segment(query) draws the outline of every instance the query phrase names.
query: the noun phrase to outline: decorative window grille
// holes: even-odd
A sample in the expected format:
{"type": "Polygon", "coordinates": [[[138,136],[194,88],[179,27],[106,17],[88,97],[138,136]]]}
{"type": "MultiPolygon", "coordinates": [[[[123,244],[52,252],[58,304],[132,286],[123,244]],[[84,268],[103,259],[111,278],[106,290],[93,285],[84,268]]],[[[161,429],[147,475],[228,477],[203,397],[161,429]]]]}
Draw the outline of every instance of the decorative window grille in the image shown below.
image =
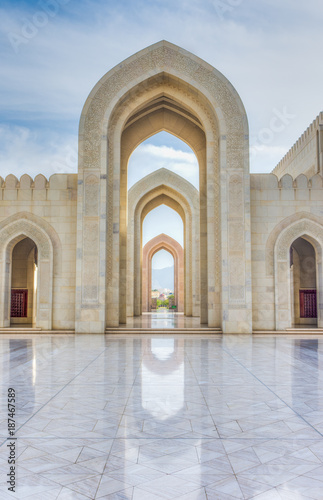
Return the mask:
{"type": "Polygon", "coordinates": [[[11,317],[22,318],[28,317],[27,316],[28,294],[28,290],[26,289],[12,289],[11,292],[11,317]]]}
{"type": "Polygon", "coordinates": [[[303,318],[316,318],[317,316],[317,307],[316,294],[316,290],[300,290],[300,317],[303,318]]]}

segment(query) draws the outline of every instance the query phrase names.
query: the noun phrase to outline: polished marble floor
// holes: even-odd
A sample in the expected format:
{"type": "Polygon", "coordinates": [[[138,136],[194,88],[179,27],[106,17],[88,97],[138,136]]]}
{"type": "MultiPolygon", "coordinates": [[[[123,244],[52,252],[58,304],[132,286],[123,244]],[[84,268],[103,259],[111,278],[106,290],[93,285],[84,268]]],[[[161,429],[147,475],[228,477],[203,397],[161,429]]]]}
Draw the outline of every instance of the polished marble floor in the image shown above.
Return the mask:
{"type": "Polygon", "coordinates": [[[200,317],[189,317],[184,315],[184,313],[175,313],[171,311],[163,309],[160,309],[155,312],[144,313],[140,316],[132,317],[128,317],[126,325],[121,325],[121,327],[132,328],[159,328],[157,329],[166,328],[203,328],[207,329],[209,325],[200,323],[200,317]]]}
{"type": "Polygon", "coordinates": [[[323,337],[309,336],[256,335],[252,336],[190,335],[88,335],[2,334],[0,338],[1,410],[0,435],[0,499],[67,500],[105,499],[142,500],[224,500],[243,499],[276,500],[323,499],[323,337]],[[16,454],[16,493],[7,491],[8,456],[7,404],[8,387],[16,390],[17,413],[16,454]]]}

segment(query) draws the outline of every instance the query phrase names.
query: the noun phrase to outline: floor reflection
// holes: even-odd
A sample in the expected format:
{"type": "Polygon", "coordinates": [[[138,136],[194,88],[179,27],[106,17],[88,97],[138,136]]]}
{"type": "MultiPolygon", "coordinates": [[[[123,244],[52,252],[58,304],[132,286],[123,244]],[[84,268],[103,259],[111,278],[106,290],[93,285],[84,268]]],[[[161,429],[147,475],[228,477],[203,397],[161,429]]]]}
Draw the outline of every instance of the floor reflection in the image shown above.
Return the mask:
{"type": "MultiPolygon", "coordinates": [[[[49,499],[80,499],[179,500],[301,498],[320,499],[323,488],[323,396],[322,379],[323,340],[319,337],[265,336],[180,335],[153,334],[131,335],[20,335],[14,338],[4,334],[0,339],[0,359],[2,416],[6,411],[7,387],[14,387],[17,392],[17,417],[20,427],[17,433],[19,480],[18,498],[49,499]]],[[[6,435],[6,419],[2,419],[0,454],[0,470],[5,472],[7,464],[6,435]]],[[[0,479],[0,499],[9,499],[4,475],[0,479]]]]}
{"type": "Polygon", "coordinates": [[[156,338],[157,339],[148,339],[143,341],[144,354],[141,372],[141,387],[142,407],[150,412],[151,415],[159,421],[165,421],[176,414],[184,406],[184,385],[185,381],[184,364],[184,340],[156,338]]]}
{"type": "Polygon", "coordinates": [[[200,324],[200,317],[189,317],[184,315],[184,313],[179,313],[165,310],[161,310],[156,312],[144,313],[140,316],[134,317],[128,317],[126,325],[127,328],[200,328],[208,328],[208,324],[200,324]]]}

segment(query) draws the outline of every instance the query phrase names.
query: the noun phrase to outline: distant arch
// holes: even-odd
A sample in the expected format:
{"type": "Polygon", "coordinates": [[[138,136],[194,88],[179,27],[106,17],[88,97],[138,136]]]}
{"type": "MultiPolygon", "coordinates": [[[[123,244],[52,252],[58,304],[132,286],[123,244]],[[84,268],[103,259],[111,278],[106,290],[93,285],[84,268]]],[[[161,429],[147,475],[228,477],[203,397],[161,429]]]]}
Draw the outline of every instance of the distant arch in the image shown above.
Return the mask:
{"type": "MultiPolygon", "coordinates": [[[[176,174],[165,169],[160,169],[150,174],[136,183],[129,191],[128,196],[128,240],[127,249],[128,253],[127,296],[127,316],[141,315],[141,299],[142,295],[141,274],[142,259],[141,246],[142,237],[141,233],[143,220],[149,211],[162,204],[166,204],[181,216],[184,226],[184,258],[185,286],[185,315],[202,316],[200,309],[200,270],[199,266],[200,254],[199,241],[196,237],[193,241],[193,235],[199,234],[199,198],[198,191],[187,181],[176,174]]],[[[207,314],[207,307],[204,303],[204,319],[207,314]]]]}
{"type": "Polygon", "coordinates": [[[177,241],[166,234],[162,233],[149,241],[143,248],[142,271],[142,312],[150,311],[151,297],[152,269],[152,258],[159,250],[163,249],[169,252],[174,257],[174,290],[176,310],[179,312],[184,312],[184,252],[182,246],[177,241]]]}

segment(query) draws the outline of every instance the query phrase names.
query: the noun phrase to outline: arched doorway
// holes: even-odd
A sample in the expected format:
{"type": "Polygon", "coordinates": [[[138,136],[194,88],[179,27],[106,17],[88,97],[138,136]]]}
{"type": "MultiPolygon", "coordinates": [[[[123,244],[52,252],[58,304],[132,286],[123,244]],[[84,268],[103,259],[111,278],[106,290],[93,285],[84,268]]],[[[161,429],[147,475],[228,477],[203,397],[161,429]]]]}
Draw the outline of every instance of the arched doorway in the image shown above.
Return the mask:
{"type": "Polygon", "coordinates": [[[152,270],[152,260],[156,253],[163,249],[169,252],[174,257],[174,292],[176,311],[180,312],[184,312],[184,304],[185,300],[184,295],[185,286],[184,275],[184,252],[182,246],[175,240],[166,234],[162,234],[147,242],[143,249],[142,272],[142,310],[143,312],[151,310],[152,270]]]}
{"type": "MultiPolygon", "coordinates": [[[[52,314],[53,276],[54,272],[53,257],[53,243],[49,234],[39,225],[34,221],[29,220],[22,215],[21,218],[13,217],[4,222],[0,227],[0,273],[2,277],[0,285],[0,327],[9,327],[11,322],[11,289],[17,284],[21,285],[17,263],[23,267],[27,273],[27,291],[31,290],[32,262],[37,268],[37,273],[34,266],[33,277],[34,281],[33,296],[33,324],[37,327],[47,330],[52,330],[52,314]]],[[[30,313],[27,319],[32,317],[30,313]]]]}
{"type": "Polygon", "coordinates": [[[38,250],[34,241],[27,237],[19,241],[14,247],[12,251],[11,289],[10,300],[10,325],[35,325],[37,313],[37,282],[38,260],[38,250]]]}
{"type": "Polygon", "coordinates": [[[132,151],[144,140],[157,132],[164,131],[171,133],[188,144],[196,155],[199,165],[199,232],[194,235],[199,245],[199,257],[198,261],[200,285],[201,320],[211,327],[222,327],[223,332],[241,333],[252,331],[251,300],[250,220],[249,199],[249,146],[247,117],[242,103],[236,91],[221,73],[190,53],[164,40],[131,57],[105,75],[90,93],[83,110],[80,123],[78,217],[77,265],[76,300],[76,331],[104,332],[106,326],[116,326],[126,321],[127,279],[131,274],[128,249],[127,164],[132,151]]]}
{"type": "Polygon", "coordinates": [[[290,249],[291,293],[291,305],[293,322],[295,326],[305,325],[312,326],[317,326],[317,287],[316,264],[316,259],[314,247],[310,242],[300,236],[292,244],[290,249]]]}
{"type": "Polygon", "coordinates": [[[317,326],[323,328],[322,310],[320,306],[323,294],[322,252],[323,244],[323,231],[321,225],[305,214],[300,219],[293,222],[283,228],[278,235],[273,249],[274,263],[275,305],[275,323],[276,330],[284,330],[291,327],[295,324],[304,324],[308,318],[301,318],[301,305],[298,301],[303,300],[302,308],[305,302],[313,305],[313,295],[316,294],[317,314],[317,320],[312,318],[317,326]],[[303,296],[307,294],[301,294],[302,289],[317,292],[308,298],[303,296]],[[317,284],[315,288],[308,288],[308,284],[313,285],[317,284]]]}

